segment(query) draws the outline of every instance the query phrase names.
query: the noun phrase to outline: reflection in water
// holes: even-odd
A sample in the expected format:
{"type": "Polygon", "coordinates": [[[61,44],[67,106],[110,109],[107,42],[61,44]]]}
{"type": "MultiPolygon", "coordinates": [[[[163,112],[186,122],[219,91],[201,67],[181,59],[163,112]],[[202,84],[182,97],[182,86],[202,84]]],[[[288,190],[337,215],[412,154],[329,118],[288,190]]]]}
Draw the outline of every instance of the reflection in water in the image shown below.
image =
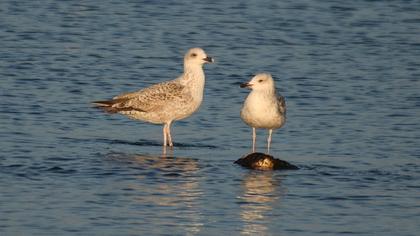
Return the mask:
{"type": "Polygon", "coordinates": [[[140,210],[138,214],[143,214],[150,221],[150,225],[159,225],[160,223],[166,225],[171,225],[183,231],[188,235],[195,235],[200,232],[203,222],[199,209],[199,200],[203,194],[199,184],[200,180],[198,161],[196,159],[180,157],[157,156],[143,155],[112,154],[107,156],[113,160],[129,163],[131,168],[136,170],[135,178],[139,179],[137,183],[130,182],[129,188],[137,190],[136,194],[133,200],[140,210]]]}
{"type": "Polygon", "coordinates": [[[280,184],[279,180],[273,178],[273,172],[252,172],[245,177],[243,185],[244,191],[242,198],[244,203],[241,207],[241,217],[244,224],[241,234],[252,235],[264,235],[269,231],[267,226],[271,220],[264,216],[273,209],[272,203],[280,196],[276,196],[276,189],[280,184]]]}

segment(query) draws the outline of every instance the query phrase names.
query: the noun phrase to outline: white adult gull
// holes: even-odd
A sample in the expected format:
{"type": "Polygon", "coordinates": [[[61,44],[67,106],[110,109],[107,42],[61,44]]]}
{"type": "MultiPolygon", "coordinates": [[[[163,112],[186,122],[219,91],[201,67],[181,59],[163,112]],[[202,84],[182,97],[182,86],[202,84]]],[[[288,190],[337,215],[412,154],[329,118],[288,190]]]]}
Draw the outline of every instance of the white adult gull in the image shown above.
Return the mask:
{"type": "Polygon", "coordinates": [[[277,129],[283,126],[286,121],[286,106],[284,97],[277,94],[274,80],[270,74],[266,73],[261,73],[254,76],[249,82],[241,84],[241,88],[250,88],[252,90],[247,97],[241,110],[240,115],[243,121],[248,125],[252,127],[253,134],[252,135],[252,151],[256,152],[256,128],[261,128],[268,129],[267,152],[269,155],[273,129],[277,129]]]}
{"type": "Polygon", "coordinates": [[[159,83],[135,92],[121,94],[115,97],[111,100],[103,101],[95,101],[94,104],[110,113],[119,113],[127,116],[132,119],[144,121],[156,124],[163,124],[163,146],[173,146],[172,138],[170,129],[171,125],[174,121],[183,119],[188,117],[198,110],[202,102],[205,82],[205,75],[203,69],[203,64],[214,62],[213,58],[207,56],[203,49],[199,48],[193,48],[188,50],[184,57],[184,73],[174,80],[159,83]]]}

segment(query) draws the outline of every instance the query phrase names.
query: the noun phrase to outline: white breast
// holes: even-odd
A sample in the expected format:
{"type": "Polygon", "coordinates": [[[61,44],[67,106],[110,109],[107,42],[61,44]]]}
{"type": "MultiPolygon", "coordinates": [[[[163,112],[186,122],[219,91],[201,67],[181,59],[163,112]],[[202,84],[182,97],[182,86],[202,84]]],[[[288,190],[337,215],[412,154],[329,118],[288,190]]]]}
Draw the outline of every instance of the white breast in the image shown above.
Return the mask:
{"type": "Polygon", "coordinates": [[[269,94],[253,91],[248,95],[245,101],[244,105],[241,111],[241,117],[244,122],[250,126],[256,128],[276,129],[281,127],[285,122],[285,115],[279,112],[279,106],[277,98],[275,94],[269,94]]]}

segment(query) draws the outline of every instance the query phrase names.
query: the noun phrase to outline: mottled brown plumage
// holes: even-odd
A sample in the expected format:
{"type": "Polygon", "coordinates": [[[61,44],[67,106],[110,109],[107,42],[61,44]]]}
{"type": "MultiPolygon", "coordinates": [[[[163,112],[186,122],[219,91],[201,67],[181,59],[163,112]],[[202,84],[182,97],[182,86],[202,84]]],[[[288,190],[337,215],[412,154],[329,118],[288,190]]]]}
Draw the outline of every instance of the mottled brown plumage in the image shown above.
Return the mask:
{"type": "Polygon", "coordinates": [[[156,84],[146,88],[134,92],[126,93],[116,96],[112,100],[106,101],[97,101],[93,103],[104,110],[110,113],[119,113],[127,116],[133,119],[145,121],[157,124],[164,124],[163,132],[164,136],[164,147],[168,142],[169,146],[173,146],[172,139],[170,133],[170,126],[173,121],[183,119],[189,116],[197,110],[202,102],[205,79],[203,68],[203,63],[213,62],[213,59],[207,56],[203,50],[199,48],[193,48],[188,51],[184,58],[184,73],[176,79],[156,84]]]}

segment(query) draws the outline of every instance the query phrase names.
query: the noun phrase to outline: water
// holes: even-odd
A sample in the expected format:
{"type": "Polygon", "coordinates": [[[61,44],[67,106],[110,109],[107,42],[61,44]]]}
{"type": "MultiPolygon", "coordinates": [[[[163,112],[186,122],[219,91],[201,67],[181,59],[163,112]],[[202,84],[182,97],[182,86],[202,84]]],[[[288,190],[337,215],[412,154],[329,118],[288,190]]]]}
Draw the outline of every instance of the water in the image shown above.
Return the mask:
{"type": "MultiPolygon", "coordinates": [[[[0,1],[0,213],[0,235],[239,235],[418,235],[420,211],[420,126],[418,119],[420,112],[420,3],[416,1],[246,1],[238,2],[214,1],[210,4],[190,1],[163,2],[145,1],[0,1]],[[200,110],[190,118],[174,124],[172,132],[176,148],[171,156],[161,157],[161,127],[130,120],[122,116],[110,116],[92,108],[89,101],[109,98],[119,93],[139,89],[154,83],[175,78],[181,72],[183,55],[189,47],[201,46],[218,62],[205,68],[207,79],[204,101],[200,110]],[[251,149],[251,130],[239,119],[239,110],[248,91],[239,88],[239,83],[249,80],[253,74],[263,71],[272,73],[282,94],[287,98],[288,120],[286,126],[274,133],[272,151],[275,156],[299,166],[299,171],[267,172],[246,170],[232,163],[251,149]]],[[[258,149],[265,149],[266,131],[257,132],[258,149]]]]}

